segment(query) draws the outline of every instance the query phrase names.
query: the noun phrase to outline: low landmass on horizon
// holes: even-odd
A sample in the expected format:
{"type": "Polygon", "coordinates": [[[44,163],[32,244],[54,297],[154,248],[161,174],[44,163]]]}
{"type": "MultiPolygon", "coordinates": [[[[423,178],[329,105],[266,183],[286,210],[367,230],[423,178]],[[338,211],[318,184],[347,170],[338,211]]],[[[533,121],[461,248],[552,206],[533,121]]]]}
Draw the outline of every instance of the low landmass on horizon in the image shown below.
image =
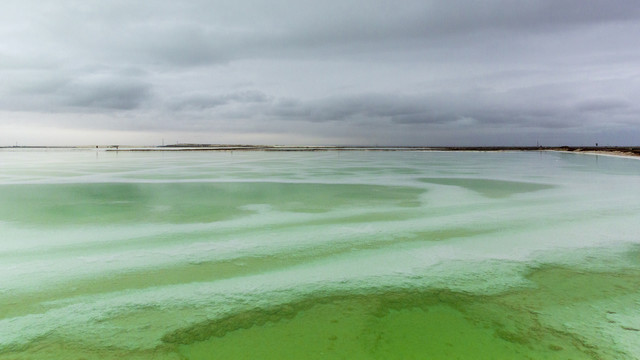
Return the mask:
{"type": "Polygon", "coordinates": [[[95,149],[109,151],[560,151],[578,153],[587,153],[629,156],[640,156],[640,146],[522,146],[479,146],[457,147],[399,146],[345,146],[341,145],[323,146],[310,145],[306,146],[272,145],[212,144],[171,144],[173,145],[150,146],[118,145],[85,146],[22,146],[0,147],[0,149],[95,149]]]}

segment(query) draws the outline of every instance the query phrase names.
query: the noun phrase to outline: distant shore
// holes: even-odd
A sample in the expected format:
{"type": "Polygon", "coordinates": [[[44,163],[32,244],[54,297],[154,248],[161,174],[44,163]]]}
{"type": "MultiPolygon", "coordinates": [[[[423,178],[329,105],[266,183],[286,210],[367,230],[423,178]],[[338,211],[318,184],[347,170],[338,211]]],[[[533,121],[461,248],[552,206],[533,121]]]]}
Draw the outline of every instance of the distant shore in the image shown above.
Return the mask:
{"type": "Polygon", "coordinates": [[[66,149],[89,150],[93,149],[105,151],[135,151],[139,152],[150,151],[294,151],[368,151],[463,151],[486,152],[511,151],[554,151],[589,154],[640,157],[640,146],[584,146],[544,146],[534,147],[506,146],[450,147],[408,146],[311,146],[261,145],[237,145],[215,144],[175,144],[177,145],[151,146],[113,145],[91,146],[16,146],[0,147],[0,150],[11,149],[57,149],[62,150],[66,149]]]}

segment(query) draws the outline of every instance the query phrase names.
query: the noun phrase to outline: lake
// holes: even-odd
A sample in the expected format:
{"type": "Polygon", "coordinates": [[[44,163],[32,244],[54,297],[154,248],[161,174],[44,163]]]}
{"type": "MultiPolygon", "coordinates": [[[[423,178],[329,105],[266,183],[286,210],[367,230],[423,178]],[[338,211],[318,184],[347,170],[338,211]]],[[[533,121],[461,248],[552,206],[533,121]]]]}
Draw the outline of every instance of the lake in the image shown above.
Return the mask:
{"type": "Polygon", "coordinates": [[[426,151],[228,152],[115,152],[84,150],[0,150],[0,359],[435,359],[640,359],[640,161],[636,159],[551,152],[436,152],[426,151]]]}

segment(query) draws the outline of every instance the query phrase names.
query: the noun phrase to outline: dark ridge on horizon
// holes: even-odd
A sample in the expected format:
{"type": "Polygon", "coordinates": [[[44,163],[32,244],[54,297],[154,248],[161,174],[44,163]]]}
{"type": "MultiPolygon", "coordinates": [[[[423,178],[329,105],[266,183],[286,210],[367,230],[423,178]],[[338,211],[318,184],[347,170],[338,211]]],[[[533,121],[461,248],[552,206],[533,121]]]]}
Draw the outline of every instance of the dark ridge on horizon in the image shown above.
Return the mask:
{"type": "Polygon", "coordinates": [[[233,145],[227,144],[195,144],[188,143],[171,145],[153,146],[113,145],[94,146],[0,146],[0,149],[67,149],[88,150],[95,149],[109,151],[235,151],[488,151],[559,151],[581,153],[592,153],[613,154],[631,156],[640,156],[640,146],[401,146],[329,145],[320,146],[312,145],[259,145],[237,144],[233,145]]]}
{"type": "MultiPolygon", "coordinates": [[[[289,146],[267,145],[232,145],[180,144],[150,148],[124,149],[127,151],[488,151],[559,151],[581,153],[597,153],[630,156],[640,156],[640,147],[617,146],[597,147],[581,147],[567,146],[553,147],[533,146],[529,147],[517,146],[496,146],[462,147],[449,147],[407,146],[289,146]]],[[[117,149],[109,149],[106,151],[121,151],[117,149]]]]}

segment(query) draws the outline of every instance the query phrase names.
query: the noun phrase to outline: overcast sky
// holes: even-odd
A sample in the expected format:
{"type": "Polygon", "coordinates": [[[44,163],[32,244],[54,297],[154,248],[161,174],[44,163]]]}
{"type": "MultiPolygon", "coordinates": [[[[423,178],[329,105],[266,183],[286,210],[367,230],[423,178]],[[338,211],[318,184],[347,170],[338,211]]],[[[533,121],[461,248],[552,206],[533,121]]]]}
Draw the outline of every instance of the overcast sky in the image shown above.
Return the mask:
{"type": "Polygon", "coordinates": [[[0,5],[0,145],[133,144],[187,143],[442,145],[586,145],[640,145],[640,1],[636,0],[400,0],[263,0],[156,0],[152,1],[110,0],[1,0],[0,5]]]}

